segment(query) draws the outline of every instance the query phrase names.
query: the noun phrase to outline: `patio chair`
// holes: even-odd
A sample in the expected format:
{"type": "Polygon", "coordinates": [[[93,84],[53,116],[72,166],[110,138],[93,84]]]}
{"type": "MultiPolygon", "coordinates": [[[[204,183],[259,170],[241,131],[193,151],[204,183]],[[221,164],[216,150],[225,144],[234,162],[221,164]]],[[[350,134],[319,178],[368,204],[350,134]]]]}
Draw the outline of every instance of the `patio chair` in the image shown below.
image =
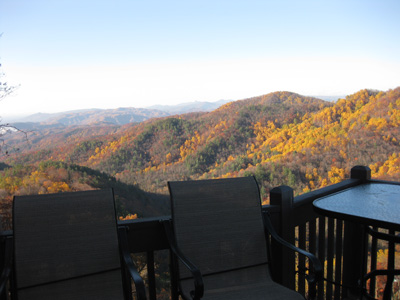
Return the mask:
{"type": "MultiPolygon", "coordinates": [[[[14,197],[13,212],[13,229],[14,237],[12,293],[19,300],[30,299],[53,300],[88,299],[99,300],[132,299],[130,275],[135,283],[137,299],[146,299],[145,288],[142,280],[135,268],[129,254],[126,231],[124,227],[117,228],[113,191],[109,189],[92,191],[14,197]]],[[[6,268],[3,273],[10,272],[6,268]]]]}
{"type": "MultiPolygon", "coordinates": [[[[389,234],[378,231],[369,226],[365,226],[365,234],[370,234],[373,238],[389,242],[389,248],[388,269],[375,269],[364,275],[360,283],[362,292],[360,299],[376,300],[375,295],[375,291],[370,289],[368,292],[366,285],[367,281],[372,279],[376,279],[377,276],[386,276],[386,282],[384,287],[382,296],[381,300],[388,300],[392,299],[393,285],[396,276],[400,276],[400,269],[395,269],[395,244],[400,244],[400,235],[389,234]]],[[[363,246],[366,247],[367,241],[367,237],[364,240],[365,245],[363,246]]]]}
{"type": "Polygon", "coordinates": [[[270,258],[267,250],[268,232],[280,242],[291,249],[308,256],[317,274],[309,275],[310,292],[311,296],[315,296],[315,284],[322,275],[322,266],[316,257],[284,241],[276,234],[268,218],[263,218],[259,189],[254,177],[239,178],[173,182],[168,183],[171,201],[172,221],[163,222],[172,252],[179,261],[175,261],[178,272],[174,276],[179,293],[184,299],[229,300],[294,299],[305,299],[302,295],[273,281],[269,272],[268,262],[270,258]]]}

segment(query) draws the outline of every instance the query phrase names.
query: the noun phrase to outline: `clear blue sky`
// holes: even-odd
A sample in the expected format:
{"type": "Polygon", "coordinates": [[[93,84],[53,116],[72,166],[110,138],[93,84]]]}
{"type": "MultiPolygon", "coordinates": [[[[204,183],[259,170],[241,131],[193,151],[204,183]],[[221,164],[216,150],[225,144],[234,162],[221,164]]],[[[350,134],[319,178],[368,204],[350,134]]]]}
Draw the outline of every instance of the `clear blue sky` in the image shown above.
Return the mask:
{"type": "Polygon", "coordinates": [[[283,90],[308,95],[347,95],[364,88],[386,90],[400,86],[400,0],[338,0],[326,1],[294,0],[234,1],[202,0],[162,1],[140,0],[0,0],[0,62],[10,84],[20,85],[19,89],[0,103],[0,114],[3,118],[12,115],[91,108],[144,107],[156,104],[173,104],[195,101],[237,100],[283,90]]]}

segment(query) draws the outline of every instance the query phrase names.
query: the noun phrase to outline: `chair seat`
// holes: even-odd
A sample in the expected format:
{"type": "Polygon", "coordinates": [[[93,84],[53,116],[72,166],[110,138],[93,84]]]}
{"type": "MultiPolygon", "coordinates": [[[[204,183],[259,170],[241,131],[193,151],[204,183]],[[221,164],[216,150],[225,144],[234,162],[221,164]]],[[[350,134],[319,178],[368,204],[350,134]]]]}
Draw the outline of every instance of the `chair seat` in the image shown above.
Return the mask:
{"type": "MultiPolygon", "coordinates": [[[[207,275],[203,276],[204,288],[204,300],[243,300],[247,299],[256,300],[276,300],[280,299],[291,300],[304,300],[304,297],[298,293],[274,282],[272,280],[269,273],[267,265],[260,266],[243,269],[211,275],[207,275]]],[[[185,298],[190,299],[190,291],[193,290],[193,279],[181,280],[181,286],[182,292],[185,298]]]]}

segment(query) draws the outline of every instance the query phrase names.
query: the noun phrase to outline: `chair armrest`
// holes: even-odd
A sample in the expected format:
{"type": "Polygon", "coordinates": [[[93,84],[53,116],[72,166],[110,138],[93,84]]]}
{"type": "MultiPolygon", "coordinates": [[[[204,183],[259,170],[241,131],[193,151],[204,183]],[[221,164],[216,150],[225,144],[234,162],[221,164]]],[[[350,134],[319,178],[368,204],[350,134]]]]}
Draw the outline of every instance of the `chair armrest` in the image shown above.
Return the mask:
{"type": "Polygon", "coordinates": [[[194,284],[195,290],[190,292],[193,300],[198,300],[202,298],[204,294],[204,286],[202,277],[201,273],[197,267],[187,258],[184,255],[178,247],[175,238],[172,227],[172,221],[168,220],[161,221],[163,225],[169,245],[171,250],[174,254],[185,266],[192,274],[194,279],[194,284]]]}
{"type": "Polygon", "coordinates": [[[4,290],[10,274],[11,272],[13,256],[12,254],[13,252],[13,242],[12,237],[9,236],[4,238],[5,251],[4,254],[4,265],[0,278],[0,295],[2,294],[4,290]]]}
{"type": "MultiPolygon", "coordinates": [[[[360,284],[363,292],[363,296],[368,299],[375,299],[375,298],[371,296],[366,292],[365,285],[367,281],[373,277],[380,276],[387,276],[387,279],[390,275],[393,279],[394,276],[399,276],[400,274],[400,269],[389,269],[385,270],[381,269],[371,271],[364,276],[363,277],[360,284]]],[[[392,283],[394,282],[389,282],[387,281],[385,285],[383,297],[382,300],[391,299],[392,291],[392,283]]]]}
{"type": "Polygon", "coordinates": [[[307,257],[311,262],[313,269],[313,274],[307,274],[306,278],[310,285],[310,296],[315,298],[314,292],[315,294],[315,286],[317,282],[323,278],[323,272],[322,265],[319,259],[313,254],[297,247],[283,239],[278,234],[275,230],[270,220],[269,216],[264,216],[264,224],[267,230],[271,235],[273,239],[280,243],[282,245],[298,253],[307,257]]]}
{"type": "Polygon", "coordinates": [[[396,235],[382,232],[380,232],[376,230],[369,226],[366,226],[366,232],[372,236],[378,239],[384,240],[395,243],[400,243],[400,235],[396,235]]]}
{"type": "Polygon", "coordinates": [[[119,226],[118,229],[120,240],[121,253],[125,266],[134,282],[136,290],[138,300],[146,300],[146,294],[144,282],[142,278],[139,274],[133,262],[129,252],[127,232],[128,228],[125,226],[119,226]]]}

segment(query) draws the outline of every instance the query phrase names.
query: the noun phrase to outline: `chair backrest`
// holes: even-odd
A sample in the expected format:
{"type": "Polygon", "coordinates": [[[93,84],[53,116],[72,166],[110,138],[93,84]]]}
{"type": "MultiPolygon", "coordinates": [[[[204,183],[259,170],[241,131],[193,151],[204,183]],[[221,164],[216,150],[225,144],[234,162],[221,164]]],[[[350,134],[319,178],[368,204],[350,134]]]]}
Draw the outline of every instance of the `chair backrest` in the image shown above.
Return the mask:
{"type": "MultiPolygon", "coordinates": [[[[254,177],[243,177],[241,178],[172,182],[168,182],[171,198],[171,205],[173,225],[177,244],[183,254],[191,260],[200,270],[203,275],[218,273],[267,263],[267,247],[263,222],[259,189],[254,177]]],[[[190,274],[184,267],[180,266],[179,271],[180,279],[189,278],[190,274]]]]}
{"type": "Polygon", "coordinates": [[[111,189],[91,191],[14,197],[13,212],[14,250],[16,288],[19,300],[24,299],[124,299],[123,293],[121,267],[116,219],[113,193],[111,189]]]}

